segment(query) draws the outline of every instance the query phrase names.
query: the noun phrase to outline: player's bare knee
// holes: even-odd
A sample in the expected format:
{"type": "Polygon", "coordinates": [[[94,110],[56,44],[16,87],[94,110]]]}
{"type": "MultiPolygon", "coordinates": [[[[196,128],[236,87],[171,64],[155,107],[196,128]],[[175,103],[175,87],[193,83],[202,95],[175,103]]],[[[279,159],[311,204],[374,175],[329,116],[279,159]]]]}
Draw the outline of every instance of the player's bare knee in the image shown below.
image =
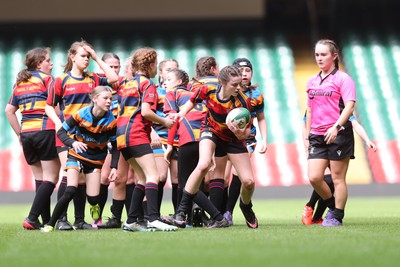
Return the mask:
{"type": "Polygon", "coordinates": [[[245,189],[249,191],[254,190],[255,184],[255,183],[253,179],[243,179],[242,181],[242,185],[245,189]]]}
{"type": "Polygon", "coordinates": [[[309,175],[309,180],[312,185],[317,185],[323,181],[323,175],[322,177],[314,175],[309,175]]]}
{"type": "Polygon", "coordinates": [[[196,168],[201,172],[203,173],[204,172],[208,172],[209,168],[213,165],[211,165],[211,161],[202,161],[204,162],[199,162],[196,168]]]}

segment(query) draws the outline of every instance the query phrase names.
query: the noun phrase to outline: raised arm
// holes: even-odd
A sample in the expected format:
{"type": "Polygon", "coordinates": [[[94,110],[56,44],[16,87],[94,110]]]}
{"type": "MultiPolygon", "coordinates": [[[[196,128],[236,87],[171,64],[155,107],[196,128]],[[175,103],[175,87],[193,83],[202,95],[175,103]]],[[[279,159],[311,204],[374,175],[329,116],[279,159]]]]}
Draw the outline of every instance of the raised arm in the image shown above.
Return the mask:
{"type": "Polygon", "coordinates": [[[107,63],[104,62],[101,58],[97,56],[96,52],[89,46],[86,45],[82,47],[90,54],[90,55],[95,62],[96,60],[96,62],[103,71],[105,75],[107,78],[107,82],[110,84],[112,84],[118,81],[118,76],[113,69],[110,68],[107,63]]]}

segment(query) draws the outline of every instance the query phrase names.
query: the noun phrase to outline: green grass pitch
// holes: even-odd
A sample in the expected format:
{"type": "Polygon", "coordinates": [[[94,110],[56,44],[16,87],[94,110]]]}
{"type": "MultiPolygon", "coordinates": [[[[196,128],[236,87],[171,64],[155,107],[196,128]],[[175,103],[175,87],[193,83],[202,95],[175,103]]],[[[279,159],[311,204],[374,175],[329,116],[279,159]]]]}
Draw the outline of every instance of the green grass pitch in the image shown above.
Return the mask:
{"type": "MultiPolygon", "coordinates": [[[[126,233],[121,230],[100,230],[45,233],[23,230],[21,221],[28,215],[29,205],[0,205],[0,266],[58,266],[110,266],[207,266],[261,266],[323,266],[400,266],[400,197],[395,198],[350,198],[347,205],[344,226],[328,229],[318,225],[306,226],[301,225],[301,213],[306,200],[254,200],[254,209],[259,219],[260,227],[256,230],[248,229],[238,207],[234,214],[234,226],[226,229],[217,229],[209,230],[198,228],[185,229],[174,232],[126,233]]],[[[162,209],[164,214],[170,213],[171,207],[168,202],[162,209]]],[[[106,207],[105,216],[109,215],[109,202],[106,207]]],[[[73,215],[73,209],[69,209],[69,215],[73,215]]]]}

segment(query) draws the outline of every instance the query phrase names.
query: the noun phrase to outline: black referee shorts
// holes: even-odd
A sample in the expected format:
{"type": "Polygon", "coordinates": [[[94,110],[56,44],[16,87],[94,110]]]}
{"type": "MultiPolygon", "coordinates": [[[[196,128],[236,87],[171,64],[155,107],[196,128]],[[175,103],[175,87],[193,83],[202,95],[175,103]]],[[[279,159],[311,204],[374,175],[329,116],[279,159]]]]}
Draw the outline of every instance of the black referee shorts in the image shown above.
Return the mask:
{"type": "Polygon", "coordinates": [[[339,132],[334,142],[330,144],[326,144],[324,140],[324,135],[320,135],[310,134],[309,138],[308,159],[317,159],[340,160],[349,157],[354,160],[354,136],[352,128],[349,129],[346,129],[339,132]]]}

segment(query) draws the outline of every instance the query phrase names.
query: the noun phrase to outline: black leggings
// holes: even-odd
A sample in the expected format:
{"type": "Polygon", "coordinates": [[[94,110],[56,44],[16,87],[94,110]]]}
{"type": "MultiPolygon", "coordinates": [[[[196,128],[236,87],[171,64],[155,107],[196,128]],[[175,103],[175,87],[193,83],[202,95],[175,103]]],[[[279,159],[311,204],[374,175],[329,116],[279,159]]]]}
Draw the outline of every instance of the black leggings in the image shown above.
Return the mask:
{"type": "Polygon", "coordinates": [[[179,147],[178,160],[178,179],[179,187],[181,190],[184,188],[189,177],[196,167],[198,163],[199,159],[199,142],[191,142],[186,144],[179,147]]]}

